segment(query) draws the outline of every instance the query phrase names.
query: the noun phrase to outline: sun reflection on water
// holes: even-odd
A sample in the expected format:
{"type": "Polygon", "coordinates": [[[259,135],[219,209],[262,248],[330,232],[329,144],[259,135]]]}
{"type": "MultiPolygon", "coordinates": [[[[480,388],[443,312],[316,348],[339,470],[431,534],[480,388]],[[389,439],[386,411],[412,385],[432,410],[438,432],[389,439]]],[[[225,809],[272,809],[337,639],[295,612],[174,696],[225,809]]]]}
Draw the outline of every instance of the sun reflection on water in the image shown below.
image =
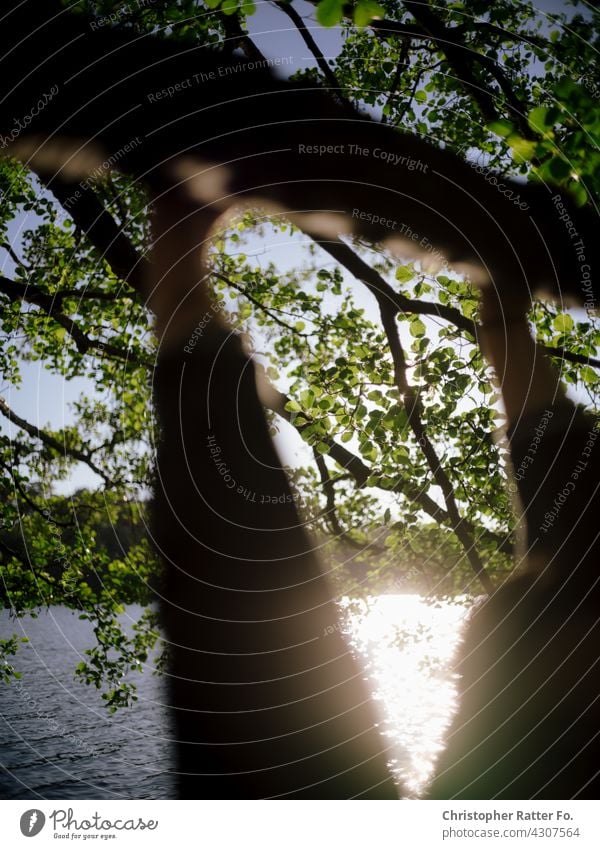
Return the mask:
{"type": "Polygon", "coordinates": [[[391,740],[393,747],[392,768],[402,783],[405,795],[416,796],[422,793],[432,774],[438,754],[444,747],[444,737],[457,706],[456,677],[452,671],[452,665],[461,636],[464,619],[469,608],[465,599],[449,601],[430,601],[418,595],[389,595],[377,596],[357,605],[346,602],[352,642],[366,659],[375,687],[375,697],[383,717],[382,726],[385,736],[391,740]]]}

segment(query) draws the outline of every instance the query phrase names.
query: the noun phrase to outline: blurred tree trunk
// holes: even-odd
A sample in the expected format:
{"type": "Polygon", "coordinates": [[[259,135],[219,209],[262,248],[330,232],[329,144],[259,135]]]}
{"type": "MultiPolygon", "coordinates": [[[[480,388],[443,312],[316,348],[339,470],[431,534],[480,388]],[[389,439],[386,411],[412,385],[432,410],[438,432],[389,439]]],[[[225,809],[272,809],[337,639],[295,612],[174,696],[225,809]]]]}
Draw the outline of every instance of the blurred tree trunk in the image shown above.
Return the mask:
{"type": "Polygon", "coordinates": [[[181,796],[185,798],[248,798],[282,796],[317,798],[397,798],[397,792],[386,767],[385,745],[376,728],[368,686],[340,631],[339,618],[273,445],[255,388],[253,364],[244,355],[238,337],[210,326],[190,354],[172,349],[163,355],[156,371],[156,402],[160,422],[155,511],[156,542],[168,567],[163,607],[171,654],[170,674],[178,743],[181,796]]]}

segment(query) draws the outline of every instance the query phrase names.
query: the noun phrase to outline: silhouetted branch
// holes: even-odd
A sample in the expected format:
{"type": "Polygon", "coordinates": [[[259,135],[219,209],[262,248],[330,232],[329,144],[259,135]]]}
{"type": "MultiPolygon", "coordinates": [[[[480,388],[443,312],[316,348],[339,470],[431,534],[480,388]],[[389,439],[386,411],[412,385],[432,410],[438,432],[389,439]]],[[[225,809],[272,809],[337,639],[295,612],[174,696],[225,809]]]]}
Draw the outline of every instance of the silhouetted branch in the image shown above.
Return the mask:
{"type": "Polygon", "coordinates": [[[23,430],[32,437],[39,440],[45,445],[62,456],[68,456],[87,465],[90,469],[104,480],[108,484],[112,484],[111,479],[94,462],[90,454],[68,446],[61,442],[50,434],[19,416],[10,408],[4,398],[0,398],[0,411],[10,422],[23,430]]]}

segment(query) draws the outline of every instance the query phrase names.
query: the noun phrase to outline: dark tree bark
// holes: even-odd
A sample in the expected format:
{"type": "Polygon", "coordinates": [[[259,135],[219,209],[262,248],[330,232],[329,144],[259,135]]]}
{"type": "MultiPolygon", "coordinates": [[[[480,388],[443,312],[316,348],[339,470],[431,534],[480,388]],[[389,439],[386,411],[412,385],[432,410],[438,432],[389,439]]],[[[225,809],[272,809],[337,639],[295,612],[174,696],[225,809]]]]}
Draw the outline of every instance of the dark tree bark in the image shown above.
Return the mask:
{"type": "Polygon", "coordinates": [[[274,450],[254,384],[253,364],[243,355],[239,339],[228,331],[211,329],[189,353],[173,348],[162,356],[154,378],[161,431],[158,456],[155,513],[156,541],[168,567],[163,607],[171,648],[171,677],[181,776],[181,795],[186,798],[304,797],[309,798],[397,798],[397,792],[386,768],[385,743],[378,733],[364,675],[339,632],[339,618],[310,540],[303,528],[284,472],[274,450]]]}
{"type": "Polygon", "coordinates": [[[528,570],[508,581],[472,613],[456,668],[460,675],[460,709],[451,727],[429,798],[448,799],[598,798],[600,787],[599,755],[600,751],[600,593],[598,512],[600,508],[600,439],[593,419],[565,401],[526,415],[509,432],[514,467],[527,470],[518,480],[528,570]],[[540,451],[531,463],[530,445],[542,433],[540,451]]]}
{"type": "MultiPolygon", "coordinates": [[[[549,186],[525,185],[500,177],[498,183],[522,197],[529,209],[519,211],[492,183],[451,153],[382,125],[339,104],[323,89],[278,81],[266,69],[256,68],[243,73],[238,58],[183,41],[176,42],[100,27],[63,9],[58,0],[27,0],[6,16],[0,39],[1,67],[4,95],[0,115],[0,129],[9,151],[49,173],[77,177],[109,161],[158,188],[182,181],[194,202],[222,210],[244,203],[264,203],[290,211],[290,216],[313,232],[328,236],[347,233],[391,243],[415,255],[432,255],[426,244],[481,278],[492,276],[501,286],[524,280],[534,290],[544,289],[583,300],[581,265],[564,221],[567,214],[585,246],[586,263],[597,267],[596,217],[588,209],[580,210],[549,186]],[[35,117],[29,113],[53,85],[57,90],[35,117]]],[[[590,284],[598,298],[596,274],[590,284]]]]}

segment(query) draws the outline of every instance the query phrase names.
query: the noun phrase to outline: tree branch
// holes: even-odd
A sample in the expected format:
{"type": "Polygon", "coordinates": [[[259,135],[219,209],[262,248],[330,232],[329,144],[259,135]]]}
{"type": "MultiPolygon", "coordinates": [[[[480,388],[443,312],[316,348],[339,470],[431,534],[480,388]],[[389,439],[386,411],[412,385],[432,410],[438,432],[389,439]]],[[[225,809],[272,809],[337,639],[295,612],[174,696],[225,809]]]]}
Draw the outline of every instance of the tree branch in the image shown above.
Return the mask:
{"type": "Polygon", "coordinates": [[[314,447],[313,453],[321,481],[324,494],[326,498],[327,507],[321,514],[329,524],[336,537],[344,540],[354,545],[354,540],[351,539],[341,526],[338,519],[335,501],[335,488],[325,461],[323,455],[314,447]]]}
{"type": "Polygon", "coordinates": [[[310,238],[356,278],[368,288],[377,299],[384,298],[396,307],[397,311],[434,316],[450,322],[460,329],[470,334],[476,339],[476,326],[474,322],[462,315],[459,310],[451,306],[413,299],[395,291],[379,272],[370,266],[356,253],[340,239],[326,240],[309,233],[310,238]]]}
{"type": "MultiPolygon", "coordinates": [[[[384,108],[392,103],[395,96],[403,73],[409,66],[409,58],[411,46],[411,42],[409,38],[403,38],[400,53],[392,82],[391,83],[384,108]]],[[[387,123],[387,116],[383,114],[382,119],[382,123],[387,123]]],[[[412,100],[412,96],[409,101],[412,100]]]]}
{"type": "Polygon", "coordinates": [[[75,448],[69,448],[54,437],[16,414],[8,405],[4,398],[0,397],[0,412],[12,423],[23,430],[34,438],[38,439],[47,446],[62,456],[69,456],[76,460],[85,464],[108,484],[113,485],[111,479],[95,464],[90,455],[75,448]]]}
{"type": "MultiPolygon", "coordinates": [[[[321,440],[329,447],[329,456],[343,469],[349,474],[359,488],[366,486],[368,479],[373,476],[373,472],[360,458],[329,436],[322,436],[321,440]]],[[[406,481],[400,481],[391,489],[386,491],[400,495],[411,501],[414,505],[440,524],[451,525],[450,515],[419,487],[413,485],[406,481]]],[[[292,425],[300,435],[312,422],[303,414],[307,421],[303,424],[297,424],[294,416],[285,408],[290,398],[277,390],[268,380],[265,374],[257,370],[257,376],[263,384],[261,399],[264,405],[292,425]]],[[[484,528],[477,528],[467,519],[461,520],[469,533],[494,544],[500,552],[512,556],[514,548],[510,534],[497,534],[484,528]]]]}
{"type": "Polygon", "coordinates": [[[259,309],[267,315],[276,323],[288,331],[300,336],[307,338],[311,336],[312,334],[299,331],[281,319],[271,310],[243,288],[237,284],[224,274],[214,269],[211,274],[224,282],[229,286],[239,292],[259,309]]]}
{"type": "Polygon", "coordinates": [[[526,108],[521,105],[502,69],[490,58],[475,51],[470,51],[468,58],[465,54],[465,47],[452,31],[442,23],[427,3],[404,0],[404,5],[415,19],[432,38],[441,45],[448,62],[453,67],[459,78],[467,87],[487,123],[497,120],[499,115],[496,108],[494,94],[484,87],[472,72],[471,63],[474,60],[489,71],[492,69],[493,75],[505,95],[524,138],[535,138],[525,119],[526,108]]]}
{"type": "Polygon", "coordinates": [[[118,346],[90,338],[76,323],[71,317],[55,309],[54,304],[69,296],[67,292],[51,295],[44,293],[34,284],[22,284],[0,276],[0,293],[8,296],[12,302],[27,302],[42,309],[47,316],[65,329],[72,338],[81,354],[85,354],[92,350],[103,353],[110,359],[116,359],[130,365],[152,367],[152,361],[134,357],[118,346]]]}
{"type": "MultiPolygon", "coordinates": [[[[368,288],[377,299],[383,298],[400,312],[436,317],[451,323],[477,340],[479,324],[463,315],[456,307],[410,298],[403,294],[396,292],[379,272],[364,261],[360,256],[341,240],[324,240],[310,233],[306,234],[341,265],[368,288]]],[[[538,346],[548,355],[579,364],[600,368],[600,359],[541,344],[538,346]]]]}
{"type": "MultiPolygon", "coordinates": [[[[419,399],[406,377],[406,363],[396,324],[397,311],[406,311],[405,300],[411,303],[410,299],[398,295],[381,276],[358,257],[340,240],[313,239],[338,261],[342,258],[353,261],[353,266],[359,268],[361,273],[358,277],[374,295],[379,305],[382,322],[390,347],[394,364],[396,383],[407,412],[409,425],[424,454],[435,481],[442,491],[450,524],[463,547],[473,570],[488,593],[493,591],[493,585],[483,566],[475,548],[474,542],[459,513],[452,484],[445,471],[442,467],[422,421],[419,399]]],[[[468,320],[461,316],[461,320],[468,320]]],[[[444,307],[444,311],[450,308],[444,307]]]]}
{"type": "Polygon", "coordinates": [[[217,12],[217,16],[221,22],[224,30],[227,46],[233,50],[237,48],[241,49],[248,60],[254,61],[265,62],[266,58],[249,36],[247,32],[241,26],[238,14],[228,15],[221,12],[217,12]]]}
{"type": "MultiPolygon", "coordinates": [[[[465,85],[487,123],[498,119],[499,115],[495,105],[495,94],[484,87],[471,71],[471,63],[476,62],[487,70],[497,82],[504,95],[521,134],[526,138],[531,139],[536,138],[526,120],[527,104],[522,104],[516,95],[505,73],[498,63],[486,55],[470,48],[464,42],[464,36],[470,32],[483,31],[491,31],[504,36],[513,35],[515,40],[520,40],[538,46],[544,46],[536,39],[509,33],[484,22],[479,22],[472,26],[465,25],[450,27],[445,27],[428,6],[424,2],[414,3],[408,0],[404,4],[418,23],[399,22],[388,19],[373,19],[368,26],[383,40],[387,42],[389,33],[397,36],[434,42],[444,54],[448,63],[457,75],[457,79],[465,85]],[[468,58],[463,54],[469,49],[468,58]]],[[[344,11],[346,15],[352,15],[352,9],[349,5],[344,11]]]]}
{"type": "Polygon", "coordinates": [[[129,284],[138,295],[145,301],[144,276],[148,260],[140,254],[97,197],[92,189],[80,183],[62,180],[56,176],[49,177],[43,173],[38,173],[39,179],[57,199],[73,220],[77,227],[85,233],[93,246],[98,250],[101,256],[109,265],[116,276],[129,284]]]}
{"type": "Polygon", "coordinates": [[[389,344],[394,364],[396,384],[403,399],[408,418],[409,425],[425,457],[436,484],[440,487],[445,502],[450,524],[463,547],[472,568],[487,593],[493,592],[493,585],[476,551],[474,540],[465,525],[459,512],[452,483],[442,466],[421,418],[421,405],[418,396],[406,378],[406,362],[399,335],[396,321],[397,309],[386,300],[378,298],[382,322],[389,344]]]}
{"type": "Polygon", "coordinates": [[[283,12],[287,15],[297,28],[300,35],[315,59],[319,68],[326,80],[330,89],[341,105],[354,117],[357,113],[354,107],[342,93],[342,88],[337,78],[332,70],[302,17],[294,8],[290,2],[279,2],[279,0],[275,0],[275,5],[283,12]]]}

